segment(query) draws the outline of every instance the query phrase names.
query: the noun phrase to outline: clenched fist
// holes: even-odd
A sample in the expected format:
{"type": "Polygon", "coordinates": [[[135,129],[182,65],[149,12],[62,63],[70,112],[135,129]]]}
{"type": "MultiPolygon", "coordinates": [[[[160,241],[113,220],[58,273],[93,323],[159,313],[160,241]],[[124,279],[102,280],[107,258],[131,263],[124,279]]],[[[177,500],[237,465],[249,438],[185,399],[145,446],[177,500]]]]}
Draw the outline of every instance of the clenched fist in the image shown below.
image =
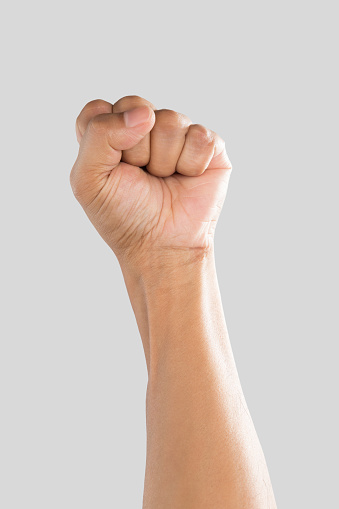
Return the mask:
{"type": "Polygon", "coordinates": [[[96,229],[119,258],[139,263],[146,257],[159,255],[169,249],[189,250],[193,248],[205,250],[211,246],[216,223],[226,194],[231,165],[226,153],[224,141],[214,132],[198,124],[194,124],[184,115],[171,110],[158,110],[148,101],[137,96],[125,96],[113,104],[100,100],[92,101],[85,106],[77,119],[76,132],[80,147],[77,159],[72,169],[70,179],[73,192],[96,229]]]}

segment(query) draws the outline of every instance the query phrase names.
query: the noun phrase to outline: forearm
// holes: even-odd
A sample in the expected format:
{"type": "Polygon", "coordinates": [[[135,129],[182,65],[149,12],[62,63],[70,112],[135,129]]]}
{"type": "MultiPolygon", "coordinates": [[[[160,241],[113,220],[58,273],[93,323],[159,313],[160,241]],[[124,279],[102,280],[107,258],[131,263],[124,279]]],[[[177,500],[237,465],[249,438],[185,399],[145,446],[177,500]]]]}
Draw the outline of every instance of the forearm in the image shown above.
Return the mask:
{"type": "Polygon", "coordinates": [[[166,253],[161,257],[154,257],[141,273],[133,272],[122,266],[126,283],[143,341],[149,374],[147,397],[147,460],[144,501],[144,509],[163,508],[236,508],[266,509],[275,507],[268,472],[258,439],[243,396],[228,337],[216,274],[213,249],[201,256],[194,253],[166,253]]]}

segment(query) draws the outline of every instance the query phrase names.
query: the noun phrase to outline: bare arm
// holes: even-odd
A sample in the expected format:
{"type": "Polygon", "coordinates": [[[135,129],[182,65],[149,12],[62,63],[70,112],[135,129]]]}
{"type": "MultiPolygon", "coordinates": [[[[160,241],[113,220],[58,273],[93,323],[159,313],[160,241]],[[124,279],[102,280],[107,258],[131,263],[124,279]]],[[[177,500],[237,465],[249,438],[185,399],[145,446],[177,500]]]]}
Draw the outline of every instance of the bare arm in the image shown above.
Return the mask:
{"type": "Polygon", "coordinates": [[[244,399],[232,353],[222,307],[215,268],[213,249],[202,254],[186,252],[163,258],[141,274],[132,276],[128,270],[124,271],[126,282],[147,353],[149,380],[147,394],[147,461],[144,498],[144,509],[163,508],[222,509],[226,507],[248,509],[273,509],[275,504],[268,472],[262,450],[244,399]]]}
{"type": "Polygon", "coordinates": [[[135,96],[121,98],[114,106],[104,101],[94,101],[85,107],[77,120],[77,134],[80,145],[79,155],[71,173],[71,182],[74,193],[97,230],[114,251],[122,269],[143,342],[149,376],[147,395],[147,460],[143,509],[272,509],[276,507],[264,456],[243,396],[227,332],[214,262],[214,231],[226,192],[231,168],[223,140],[215,133],[198,124],[194,124],[185,116],[169,110],[157,110],[150,102],[135,96]],[[125,116],[124,112],[130,110],[132,115],[125,116]]]}

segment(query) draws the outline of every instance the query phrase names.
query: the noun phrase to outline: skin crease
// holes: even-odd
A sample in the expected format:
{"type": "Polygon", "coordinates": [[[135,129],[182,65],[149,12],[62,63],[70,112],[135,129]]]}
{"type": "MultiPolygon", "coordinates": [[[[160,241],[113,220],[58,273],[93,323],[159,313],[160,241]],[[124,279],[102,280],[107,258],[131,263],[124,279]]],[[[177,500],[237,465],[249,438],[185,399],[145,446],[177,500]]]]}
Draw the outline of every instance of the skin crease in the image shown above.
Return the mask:
{"type": "Polygon", "coordinates": [[[147,438],[147,455],[143,509],[275,509],[276,505],[265,459],[243,395],[228,336],[218,284],[214,258],[214,232],[226,194],[231,168],[224,141],[214,132],[199,124],[193,124],[187,116],[171,110],[157,110],[153,104],[139,96],[125,96],[113,104],[100,100],[92,101],[85,106],[76,121],[76,134],[80,146],[78,156],[70,175],[71,188],[90,220],[118,258],[142,339],[149,377],[146,400],[147,438]]]}

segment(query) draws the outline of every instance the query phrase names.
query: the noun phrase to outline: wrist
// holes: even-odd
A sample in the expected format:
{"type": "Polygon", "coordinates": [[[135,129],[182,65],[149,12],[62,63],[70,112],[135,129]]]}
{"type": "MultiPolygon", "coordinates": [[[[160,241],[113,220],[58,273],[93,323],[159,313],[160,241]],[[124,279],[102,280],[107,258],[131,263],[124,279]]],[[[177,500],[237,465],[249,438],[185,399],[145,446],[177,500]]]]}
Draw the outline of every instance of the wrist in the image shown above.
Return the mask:
{"type": "Polygon", "coordinates": [[[117,257],[124,276],[125,280],[127,286],[132,285],[154,286],[169,285],[174,286],[183,282],[193,272],[198,273],[214,263],[214,247],[212,243],[208,248],[179,248],[175,247],[161,248],[140,255],[137,260],[132,258],[123,257],[117,257]]]}
{"type": "Polygon", "coordinates": [[[175,330],[179,319],[183,327],[185,321],[198,323],[209,306],[211,295],[216,295],[216,275],[213,246],[207,250],[169,249],[149,253],[148,257],[138,264],[126,263],[126,260],[119,260],[128,293],[142,340],[149,374],[153,365],[153,373],[159,351],[163,349],[165,337],[174,339],[177,334],[175,330]]]}

